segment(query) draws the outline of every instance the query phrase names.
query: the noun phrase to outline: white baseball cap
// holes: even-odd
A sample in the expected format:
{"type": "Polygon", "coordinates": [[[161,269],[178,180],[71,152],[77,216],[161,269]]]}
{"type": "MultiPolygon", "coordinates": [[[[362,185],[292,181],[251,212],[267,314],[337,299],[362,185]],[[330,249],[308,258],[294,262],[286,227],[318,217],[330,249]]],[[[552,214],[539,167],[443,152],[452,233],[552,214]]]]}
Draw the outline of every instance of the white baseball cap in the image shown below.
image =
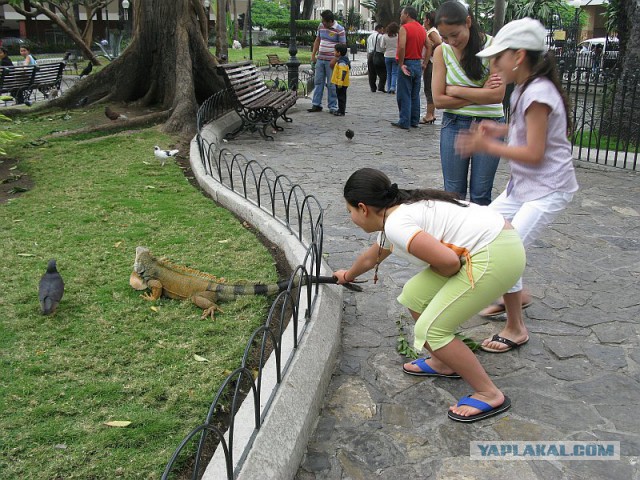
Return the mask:
{"type": "Polygon", "coordinates": [[[528,17],[510,22],[501,28],[494,38],[492,44],[480,52],[475,55],[479,57],[491,57],[508,49],[523,49],[533,51],[546,51],[545,40],[547,32],[543,25],[537,20],[528,17]]]}

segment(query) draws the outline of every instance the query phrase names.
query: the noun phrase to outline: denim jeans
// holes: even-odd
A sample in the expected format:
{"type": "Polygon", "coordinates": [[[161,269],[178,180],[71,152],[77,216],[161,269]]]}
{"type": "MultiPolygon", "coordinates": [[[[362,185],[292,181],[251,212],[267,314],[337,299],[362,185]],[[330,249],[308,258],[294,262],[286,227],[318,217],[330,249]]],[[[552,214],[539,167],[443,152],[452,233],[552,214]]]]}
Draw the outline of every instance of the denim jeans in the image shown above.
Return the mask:
{"type": "MultiPolygon", "coordinates": [[[[444,112],[440,137],[440,152],[444,183],[444,190],[457,193],[461,199],[465,199],[467,195],[467,186],[469,191],[469,201],[481,205],[489,205],[491,201],[491,196],[495,174],[499,163],[499,157],[492,156],[485,153],[476,153],[467,158],[460,157],[455,150],[455,141],[459,132],[468,130],[473,122],[479,122],[485,118],[473,117],[444,112]]],[[[504,123],[504,118],[493,118],[489,119],[504,123]]]]}
{"type": "Polygon", "coordinates": [[[405,75],[400,68],[397,74],[396,96],[399,112],[399,117],[398,124],[404,128],[408,128],[419,125],[420,115],[420,92],[422,80],[422,75],[421,60],[405,60],[404,63],[410,72],[409,76],[405,75]]]}
{"type": "Polygon", "coordinates": [[[395,91],[397,83],[398,67],[397,60],[392,57],[385,57],[385,63],[387,75],[386,88],[387,92],[395,91]]]}
{"type": "Polygon", "coordinates": [[[324,88],[325,84],[328,92],[328,107],[330,111],[337,111],[338,107],[335,85],[331,83],[332,70],[329,60],[322,60],[318,59],[315,66],[314,89],[312,101],[312,105],[321,107],[324,88]]]}

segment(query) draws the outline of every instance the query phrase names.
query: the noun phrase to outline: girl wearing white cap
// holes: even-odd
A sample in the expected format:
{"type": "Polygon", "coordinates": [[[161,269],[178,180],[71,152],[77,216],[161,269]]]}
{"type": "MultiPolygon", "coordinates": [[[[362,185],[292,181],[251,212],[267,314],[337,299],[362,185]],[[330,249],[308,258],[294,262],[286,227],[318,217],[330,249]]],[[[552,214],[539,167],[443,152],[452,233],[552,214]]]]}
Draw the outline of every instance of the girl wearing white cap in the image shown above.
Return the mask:
{"type": "MultiPolygon", "coordinates": [[[[510,221],[521,237],[525,246],[531,245],[541,232],[570,202],[578,188],[572,161],[571,144],[568,138],[570,123],[568,102],[561,87],[553,53],[545,51],[546,29],[536,20],[525,18],[506,24],[497,34],[492,45],[476,55],[491,58],[492,68],[500,75],[505,83],[516,83],[510,101],[510,121],[509,126],[485,120],[467,132],[459,135],[456,144],[456,149],[464,155],[474,152],[483,152],[509,159],[511,174],[506,190],[490,205],[510,221]]],[[[521,346],[530,339],[522,317],[522,279],[503,297],[507,315],[507,323],[500,333],[482,342],[481,349],[494,353],[502,353],[521,346]]]]}

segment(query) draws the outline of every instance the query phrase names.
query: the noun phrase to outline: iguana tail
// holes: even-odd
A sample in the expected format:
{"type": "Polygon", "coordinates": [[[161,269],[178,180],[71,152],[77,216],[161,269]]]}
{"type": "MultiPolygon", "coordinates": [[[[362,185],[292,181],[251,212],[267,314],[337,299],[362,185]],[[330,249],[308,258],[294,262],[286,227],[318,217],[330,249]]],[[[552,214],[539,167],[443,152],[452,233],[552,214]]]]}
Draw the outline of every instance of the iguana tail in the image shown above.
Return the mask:
{"type": "MultiPolygon", "coordinates": [[[[222,284],[216,284],[212,290],[216,292],[216,298],[221,301],[230,301],[240,296],[251,295],[264,295],[268,296],[276,294],[286,290],[290,283],[289,279],[272,284],[245,284],[234,285],[222,284]]],[[[334,276],[319,276],[317,277],[309,277],[312,283],[321,283],[336,284],[338,280],[334,276]]],[[[300,285],[300,278],[302,278],[302,285],[306,284],[306,277],[296,277],[292,285],[296,287],[300,285]]],[[[344,284],[345,287],[354,291],[362,291],[362,288],[353,284],[344,284]]]]}

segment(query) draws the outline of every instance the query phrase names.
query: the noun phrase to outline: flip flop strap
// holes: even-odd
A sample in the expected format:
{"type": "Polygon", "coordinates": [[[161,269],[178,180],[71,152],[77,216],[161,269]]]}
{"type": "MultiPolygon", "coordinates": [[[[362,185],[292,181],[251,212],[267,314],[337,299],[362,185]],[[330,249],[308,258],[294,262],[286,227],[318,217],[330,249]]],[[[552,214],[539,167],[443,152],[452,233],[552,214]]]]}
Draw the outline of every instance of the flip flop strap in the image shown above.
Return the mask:
{"type": "Polygon", "coordinates": [[[410,363],[417,366],[425,373],[435,374],[439,373],[437,372],[431,367],[426,363],[426,357],[424,358],[420,358],[410,363]]]}
{"type": "Polygon", "coordinates": [[[502,337],[497,334],[496,334],[492,337],[491,341],[499,342],[512,348],[516,348],[520,346],[520,345],[506,338],[502,337]]]}
{"type": "Polygon", "coordinates": [[[457,404],[457,406],[470,406],[476,408],[482,412],[486,412],[494,409],[495,408],[485,402],[481,401],[470,396],[466,396],[461,398],[457,404]]]}

